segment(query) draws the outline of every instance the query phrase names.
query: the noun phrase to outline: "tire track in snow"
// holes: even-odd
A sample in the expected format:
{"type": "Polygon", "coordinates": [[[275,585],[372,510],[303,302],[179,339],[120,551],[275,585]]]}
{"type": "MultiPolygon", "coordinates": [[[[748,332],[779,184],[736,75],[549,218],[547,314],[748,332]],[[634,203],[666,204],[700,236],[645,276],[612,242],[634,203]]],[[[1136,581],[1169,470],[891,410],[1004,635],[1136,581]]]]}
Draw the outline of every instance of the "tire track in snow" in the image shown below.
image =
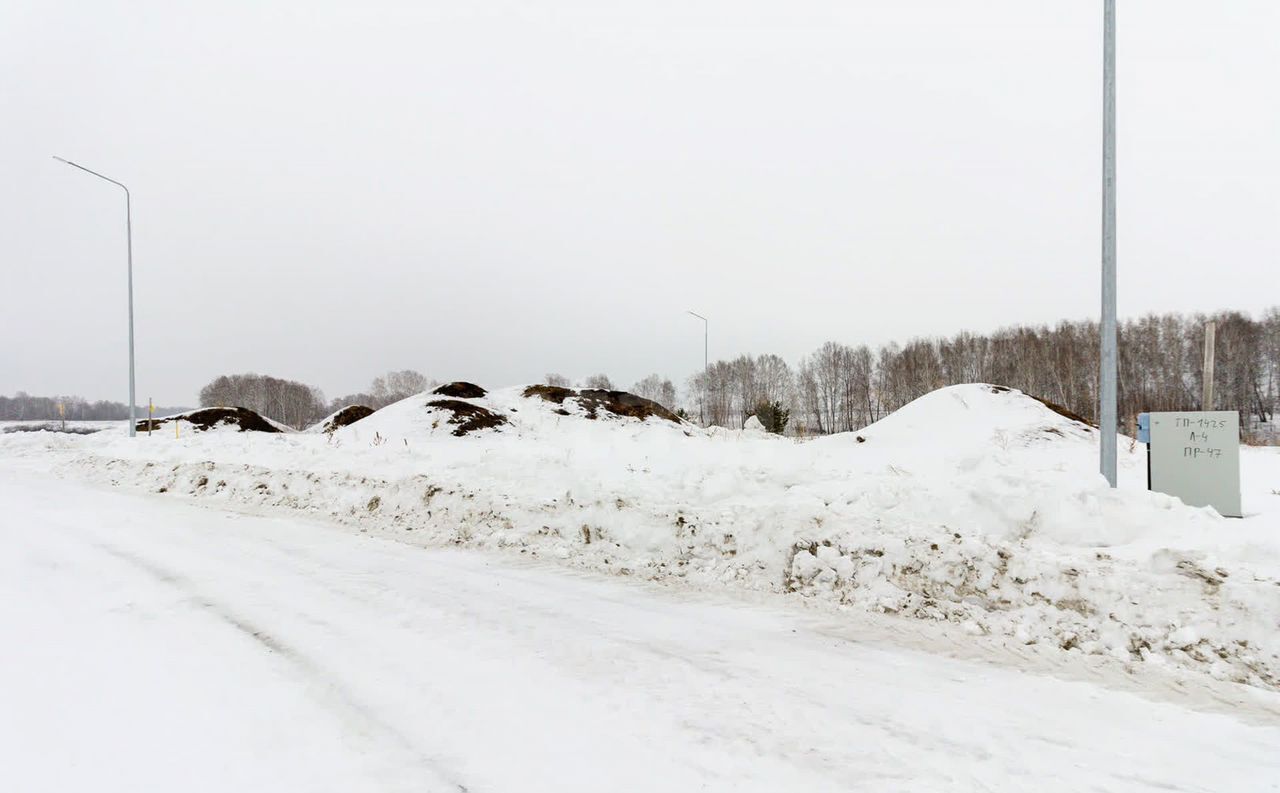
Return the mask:
{"type": "MultiPolygon", "coordinates": [[[[435,777],[432,791],[449,791],[453,793],[475,793],[472,789],[458,780],[456,774],[446,772],[440,759],[426,754],[406,735],[360,702],[332,675],[307,655],[287,642],[237,613],[226,605],[202,594],[194,583],[180,574],[133,553],[96,540],[95,547],[143,572],[153,579],[184,594],[190,602],[230,626],[266,651],[279,657],[314,682],[323,686],[326,695],[320,699],[321,703],[338,713],[356,732],[367,737],[377,734],[387,739],[401,751],[411,756],[417,765],[435,777]]],[[[411,789],[421,791],[422,780],[417,780],[411,789]]]]}
{"type": "MultiPolygon", "coordinates": [[[[814,600],[780,602],[784,596],[744,591],[724,592],[687,582],[623,578],[631,586],[656,592],[682,591],[681,597],[695,597],[707,603],[748,602],[794,613],[798,604],[808,615],[812,631],[843,642],[886,644],[951,658],[1013,668],[1096,685],[1133,694],[1155,702],[1169,702],[1198,711],[1225,714],[1258,726],[1280,723],[1280,707],[1272,697],[1232,683],[1226,683],[1176,669],[1135,671],[1127,664],[1106,656],[1067,654],[1041,645],[1028,646],[994,637],[962,636],[954,626],[867,615],[814,600]]],[[[590,584],[604,580],[618,581],[619,576],[489,550],[475,552],[502,555],[503,566],[494,566],[487,575],[554,594],[554,586],[536,575],[523,575],[518,570],[555,570],[558,583],[572,578],[581,582],[594,600],[661,614],[657,605],[634,604],[630,600],[603,595],[590,584]]],[[[232,502],[211,503],[199,498],[179,495],[189,505],[218,513],[291,520],[293,509],[232,502]]],[[[263,537],[268,542],[252,546],[258,554],[267,547],[283,561],[303,556],[331,572],[341,569],[328,561],[291,545],[287,549],[263,537]]],[[[348,534],[349,527],[331,516],[311,514],[306,519],[326,529],[348,534]]],[[[367,538],[421,547],[391,533],[367,538]]],[[[432,562],[458,571],[466,568],[438,556],[432,562]]],[[[563,616],[576,619],[578,615],[568,611],[563,616]]]]}
{"type": "MultiPolygon", "coordinates": [[[[1187,721],[1231,730],[1235,742],[1213,741],[1221,762],[1187,746],[1190,762],[1164,751],[1158,758],[1133,756],[1121,745],[1094,736],[1109,725],[1082,717],[1059,685],[978,672],[972,666],[921,662],[920,654],[899,654],[876,632],[855,640],[868,654],[813,636],[791,609],[768,609],[780,619],[688,591],[698,604],[647,596],[665,589],[533,563],[525,571],[485,563],[483,554],[412,552],[383,541],[354,542],[314,521],[211,522],[149,498],[157,517],[134,523],[141,503],[124,500],[118,517],[110,510],[84,534],[143,552],[124,563],[147,562],[198,610],[208,607],[201,595],[228,604],[247,629],[287,629],[285,646],[352,685],[349,695],[400,727],[422,713],[428,734],[443,718],[423,694],[467,705],[480,693],[482,709],[471,718],[471,732],[456,740],[459,724],[443,713],[453,738],[481,763],[492,763],[494,744],[510,750],[555,733],[557,751],[503,757],[511,784],[483,784],[492,789],[603,790],[634,752],[645,756],[639,780],[661,778],[667,758],[722,784],[717,789],[818,790],[843,789],[1118,789],[1222,790],[1238,747],[1245,789],[1265,789],[1266,740],[1225,722],[1187,721]],[[615,640],[639,640],[713,666],[729,662],[733,678],[722,685],[690,666],[657,659],[615,640]],[[984,704],[1006,684],[1065,718],[1066,726],[1011,701],[1012,716],[984,704]],[[564,776],[584,755],[604,760],[591,788],[566,784],[564,776]],[[961,752],[956,745],[915,741],[920,734],[980,742],[984,755],[961,752]],[[538,692],[549,683],[564,707],[559,723],[538,692]],[[360,683],[374,680],[406,706],[370,695],[360,683]],[[783,759],[788,765],[769,787],[759,784],[761,771],[779,771],[783,759]],[[449,676],[477,662],[491,661],[470,678],[449,676]],[[1068,778],[1061,785],[1029,775],[1060,772],[1068,778]],[[514,731],[494,716],[525,715],[514,731]],[[611,753],[592,753],[598,736],[608,742],[611,753]],[[515,692],[514,707],[490,709],[515,692]],[[1200,769],[1211,766],[1225,776],[1208,779],[1200,769]],[[1027,750],[1031,739],[1053,751],[1027,750]],[[546,785],[528,785],[542,771],[546,785]],[[476,624],[474,611],[493,624],[476,624]],[[495,732],[518,742],[494,741],[495,732]]],[[[1144,724],[1134,714],[1183,719],[1185,715],[1105,698],[1120,724],[1144,724]]],[[[1158,718],[1150,725],[1166,739],[1182,740],[1158,718]]],[[[707,789],[706,784],[674,784],[668,790],[707,789]]],[[[461,765],[468,777],[481,778],[486,771],[461,765]]],[[[1086,708],[1094,696],[1081,688],[1080,706],[1086,708]]],[[[84,528],[58,520],[58,528],[84,528]]]]}
{"type": "MultiPolygon", "coordinates": [[[[770,706],[804,707],[816,722],[833,710],[877,737],[877,751],[897,758],[901,762],[925,763],[916,752],[991,761],[992,753],[968,738],[953,739],[919,730],[885,713],[872,717],[851,706],[834,704],[814,694],[796,681],[753,662],[749,655],[735,654],[728,660],[717,653],[693,652],[676,641],[669,650],[658,637],[633,638],[624,634],[633,611],[669,615],[670,606],[603,595],[591,584],[600,578],[591,574],[572,574],[595,607],[608,604],[606,613],[592,617],[563,599],[564,589],[541,580],[498,568],[485,568],[482,580],[473,567],[436,555],[430,561],[457,574],[441,581],[426,577],[415,580],[415,588],[352,586],[339,574],[347,570],[330,559],[294,545],[286,547],[268,535],[253,538],[230,535],[222,537],[226,563],[251,558],[246,552],[252,549],[266,568],[299,568],[299,562],[332,575],[301,577],[307,584],[322,589],[324,593],[374,614],[441,614],[441,608],[470,625],[524,646],[568,675],[582,674],[579,657],[548,642],[539,625],[571,628],[574,635],[590,636],[604,656],[632,667],[626,680],[684,678],[693,681],[686,690],[702,692],[699,708],[681,710],[677,703],[661,702],[662,712],[695,739],[751,745],[756,752],[803,762],[808,769],[840,784],[852,784],[837,757],[773,733],[770,708],[744,708],[743,691],[771,691],[770,706]],[[698,712],[722,714],[712,723],[698,718],[698,712]],[[511,589],[491,586],[494,579],[517,585],[511,589]],[[466,605],[477,601],[490,606],[483,611],[466,605]],[[548,595],[548,600],[529,596],[531,592],[548,595]],[[637,657],[651,659],[639,664],[637,657]],[[242,545],[234,551],[228,544],[242,545]]],[[[411,668],[387,659],[382,664],[407,682],[413,678],[411,668]]],[[[430,625],[413,619],[404,624],[424,633],[430,625]]],[[[843,644],[864,644],[849,637],[831,637],[843,644]]],[[[778,633],[777,640],[789,644],[790,638],[778,633]]],[[[879,781],[890,784],[894,778],[887,776],[879,781]]],[[[720,627],[712,632],[733,632],[720,627]]],[[[979,779],[967,780],[978,787],[979,779]]]]}
{"type": "MultiPolygon", "coordinates": [[[[537,525],[557,525],[544,511],[556,512],[546,504],[537,507],[526,504],[523,516],[515,499],[497,492],[481,499],[482,491],[471,491],[450,479],[448,494],[455,488],[461,492],[453,505],[424,507],[420,485],[430,494],[445,478],[416,476],[401,480],[360,477],[349,473],[255,466],[213,462],[181,462],[169,468],[156,462],[86,456],[71,462],[71,466],[94,477],[135,488],[145,483],[185,499],[187,492],[196,499],[214,496],[222,509],[246,507],[249,514],[275,514],[303,511],[310,517],[417,546],[440,547],[450,544],[462,544],[492,550],[503,549],[513,558],[515,546],[544,558],[565,548],[539,534],[512,530],[512,523],[530,528],[537,525]],[[338,497],[339,507],[334,507],[331,496],[316,498],[322,488],[360,494],[356,504],[338,497]],[[214,476],[213,471],[223,471],[227,482],[219,481],[215,494],[192,484],[214,476]],[[379,507],[375,510],[363,504],[364,495],[374,495],[379,507]],[[443,508],[445,516],[456,513],[456,518],[443,518],[434,510],[443,508]],[[266,482],[279,489],[273,495],[266,482]],[[124,471],[123,481],[115,476],[124,471]],[[495,524],[509,524],[495,529],[495,524]],[[509,532],[514,539],[504,539],[509,532]]],[[[1206,673],[1206,663],[1233,663],[1237,672],[1266,677],[1269,656],[1268,640],[1222,644],[1231,632],[1216,634],[1206,647],[1222,649],[1227,655],[1212,653],[1203,657],[1158,651],[1154,660],[1137,663],[1127,657],[1117,657],[1097,644],[1078,662],[1079,652],[1070,653],[1056,649],[1063,631],[1088,636],[1104,627],[1115,628],[1111,621],[1102,622],[1075,616],[1075,611],[1040,602],[1033,591],[1019,608],[1031,609],[1025,616],[1004,618],[1005,609],[982,606],[970,616],[1006,646],[1000,647],[993,641],[980,648],[977,638],[949,628],[971,604],[948,595],[940,601],[948,608],[946,619],[939,619],[932,609],[909,609],[893,619],[941,628],[942,641],[927,642],[926,633],[895,632],[911,646],[956,657],[983,659],[1101,684],[1130,691],[1146,689],[1146,695],[1169,692],[1184,698],[1187,691],[1196,691],[1194,707],[1219,709],[1226,703],[1239,708],[1242,703],[1223,686],[1214,686],[1214,691],[1229,693],[1201,696],[1197,692],[1218,682],[1206,673]],[[1014,627],[1025,622],[1041,645],[1052,645],[1058,657],[1043,653],[1026,654],[1014,627]],[[945,647],[952,639],[967,646],[951,652],[945,647]],[[1132,680],[1137,676],[1157,679],[1152,685],[1132,680]],[[1205,687],[1192,681],[1191,676],[1204,677],[1205,687]],[[1101,665],[1109,669],[1105,676],[1096,674],[1101,665]]],[[[1142,612],[1110,619],[1150,643],[1166,642],[1169,627],[1191,617],[1152,606],[1142,606],[1142,612]]],[[[644,576],[651,575],[667,584],[727,590],[743,595],[760,593],[762,581],[711,579],[685,580],[684,558],[677,554],[672,569],[660,562],[657,569],[636,570],[644,576]]],[[[850,613],[849,605],[862,612],[869,603],[856,600],[846,603],[827,589],[811,587],[806,591],[786,595],[793,601],[800,597],[826,601],[830,612],[850,613]]],[[[561,562],[563,566],[606,573],[611,572],[591,545],[571,547],[569,557],[561,562]]],[[[946,571],[955,563],[919,557],[930,535],[913,536],[913,550],[904,557],[907,563],[946,571]]],[[[981,542],[955,552],[995,563],[990,542],[981,542]]],[[[906,583],[895,578],[892,586],[917,595],[931,590],[915,572],[906,583]]],[[[1217,615],[1218,605],[1211,605],[1207,623],[1213,625],[1252,624],[1236,615],[1217,615]]],[[[654,527],[664,526],[673,505],[658,501],[650,503],[654,527]]],[[[1052,558],[1049,576],[1067,576],[1053,585],[1076,587],[1074,569],[1059,570],[1052,558]]],[[[1148,581],[1151,586],[1185,587],[1185,576],[1148,581]]],[[[1043,551],[1028,552],[1018,555],[1030,559],[1033,567],[1045,561],[1043,551]]],[[[1096,605],[1100,613],[1111,611],[1113,597],[1107,595],[1096,605]]],[[[1249,590],[1251,597],[1274,597],[1274,588],[1263,591],[1249,590]]],[[[1266,679],[1251,683],[1267,691],[1266,679]]],[[[1019,591],[1031,586],[1013,579],[1019,591]]],[[[1113,642],[1112,650],[1133,648],[1113,642]]],[[[1105,580],[1116,573],[1085,578],[1105,580]]],[[[576,532],[577,513],[564,513],[561,517],[572,514],[576,532]]],[[[703,516],[715,524],[714,516],[703,516]]],[[[888,637],[893,631],[880,631],[888,637]]],[[[884,578],[873,576],[873,582],[884,578]]]]}
{"type": "MultiPolygon", "coordinates": [[[[545,626],[556,626],[577,636],[590,636],[601,657],[628,667],[596,678],[597,685],[613,679],[687,680],[681,690],[701,692],[696,704],[659,698],[654,707],[674,726],[688,733],[691,740],[752,746],[754,751],[797,764],[838,784],[853,784],[838,758],[772,730],[773,708],[804,706],[816,723],[832,705],[772,670],[752,665],[738,653],[728,660],[715,653],[693,652],[677,641],[668,649],[659,637],[632,638],[618,629],[632,623],[633,609],[652,614],[670,613],[656,603],[600,595],[591,575],[573,576],[596,606],[609,605],[606,614],[588,617],[568,601],[555,601],[565,593],[535,578],[513,575],[499,569],[485,569],[485,580],[477,579],[475,569],[435,557],[431,561],[455,573],[444,582],[425,577],[415,581],[415,588],[353,586],[343,581],[341,566],[300,546],[284,547],[271,535],[250,538],[228,534],[219,539],[219,565],[255,558],[268,569],[291,569],[302,574],[299,561],[313,568],[297,578],[304,584],[372,614],[449,615],[522,647],[572,678],[583,674],[580,656],[545,639],[545,626]],[[764,706],[747,707],[744,691],[773,691],[764,706]],[[494,578],[515,584],[520,591],[487,586],[494,578]],[[485,602],[491,607],[479,610],[467,604],[485,602]],[[549,598],[529,597],[531,592],[545,593],[549,598]],[[323,570],[331,575],[315,576],[314,570],[323,570]],[[704,717],[709,713],[719,714],[713,721],[704,717]]],[[[840,712],[876,737],[877,752],[908,761],[907,746],[986,759],[981,747],[918,731],[889,717],[874,719],[845,707],[840,712]]],[[[380,664],[411,688],[418,688],[412,668],[392,658],[381,658],[380,664]]],[[[432,624],[405,617],[416,633],[429,633],[432,624]]],[[[887,784],[896,780],[891,774],[880,780],[887,784]]]]}

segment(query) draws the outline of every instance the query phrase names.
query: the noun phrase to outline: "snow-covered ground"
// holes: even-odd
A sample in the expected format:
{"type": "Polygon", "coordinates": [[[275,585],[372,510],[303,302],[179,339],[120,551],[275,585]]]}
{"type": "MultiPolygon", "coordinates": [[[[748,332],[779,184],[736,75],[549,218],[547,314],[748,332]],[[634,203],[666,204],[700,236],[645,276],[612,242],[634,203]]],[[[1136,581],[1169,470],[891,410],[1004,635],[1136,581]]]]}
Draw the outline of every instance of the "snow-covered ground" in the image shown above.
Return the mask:
{"type": "Polygon", "coordinates": [[[75,437],[36,433],[0,436],[0,456],[12,463],[217,504],[304,511],[340,521],[357,530],[420,545],[490,548],[627,577],[671,581],[717,591],[780,593],[825,608],[942,622],[1002,644],[1104,660],[1138,674],[1204,675],[1275,690],[1280,682],[1280,448],[1246,448],[1242,460],[1245,519],[1226,519],[1145,489],[1145,449],[1122,438],[1120,490],[1109,490],[1097,474],[1097,433],[1016,392],[980,384],[941,389],[864,430],[802,443],[753,431],[707,431],[653,417],[641,421],[598,410],[594,420],[572,398],[561,404],[507,389],[460,401],[506,422],[459,437],[460,419],[430,394],[411,397],[331,434],[167,431],[130,441],[120,431],[75,437]]]}
{"type": "Polygon", "coordinates": [[[128,421],[104,420],[65,420],[53,419],[51,420],[6,420],[0,421],[0,434],[36,431],[53,428],[62,431],[87,434],[100,431],[118,429],[121,433],[127,430],[128,421]]]}
{"type": "MultiPolygon", "coordinates": [[[[1200,677],[1168,687],[1103,666],[1034,674],[1035,647],[981,661],[946,657],[965,642],[991,641],[939,631],[944,625],[871,614],[818,612],[783,596],[731,597],[562,569],[548,563],[454,549],[421,549],[261,506],[267,516],[200,507],[189,499],[115,491],[47,475],[46,454],[15,458],[7,448],[0,476],[0,788],[27,793],[78,791],[416,791],[887,791],[1274,791],[1280,772],[1280,694],[1200,677]]],[[[274,446],[281,455],[301,456],[290,440],[274,446]]]]}

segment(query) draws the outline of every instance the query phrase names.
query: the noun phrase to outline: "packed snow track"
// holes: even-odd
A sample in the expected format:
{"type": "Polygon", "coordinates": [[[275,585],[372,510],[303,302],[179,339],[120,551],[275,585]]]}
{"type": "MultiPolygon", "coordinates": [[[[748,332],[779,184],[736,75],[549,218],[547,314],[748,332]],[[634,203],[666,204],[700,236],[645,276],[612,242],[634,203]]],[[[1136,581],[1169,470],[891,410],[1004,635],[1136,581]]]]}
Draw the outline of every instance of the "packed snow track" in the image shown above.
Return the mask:
{"type": "Polygon", "coordinates": [[[422,549],[299,519],[264,518],[100,489],[0,466],[0,772],[5,790],[24,791],[611,791],[1273,790],[1280,779],[1280,725],[1266,709],[1243,714],[1192,708],[1170,695],[1152,696],[919,651],[793,610],[505,560],[473,552],[422,549]]]}

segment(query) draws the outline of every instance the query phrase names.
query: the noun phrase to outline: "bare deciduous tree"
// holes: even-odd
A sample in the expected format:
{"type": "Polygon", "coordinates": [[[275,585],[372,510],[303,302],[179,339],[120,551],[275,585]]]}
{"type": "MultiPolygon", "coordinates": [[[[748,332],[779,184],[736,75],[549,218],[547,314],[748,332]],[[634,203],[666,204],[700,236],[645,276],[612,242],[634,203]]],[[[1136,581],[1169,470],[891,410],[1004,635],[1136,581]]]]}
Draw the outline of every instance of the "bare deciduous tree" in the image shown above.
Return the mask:
{"type": "Polygon", "coordinates": [[[425,391],[439,383],[414,370],[401,370],[390,372],[374,379],[370,387],[370,393],[374,402],[370,407],[378,408],[425,391]]]}
{"type": "Polygon", "coordinates": [[[659,403],[671,410],[676,409],[676,390],[670,379],[664,378],[660,375],[655,373],[650,375],[634,384],[631,390],[634,394],[659,403]]]}
{"type": "MultiPolygon", "coordinates": [[[[984,382],[1009,386],[1062,405],[1092,421],[1098,403],[1098,325],[1091,321],[1005,328],[984,336],[965,332],[947,339],[914,339],[901,346],[892,342],[876,351],[829,341],[801,360],[794,377],[777,356],[741,356],[731,361],[716,361],[689,380],[688,405],[707,423],[729,427],[740,426],[751,406],[763,401],[778,401],[791,410],[795,431],[837,432],[857,429],[944,385],[984,382]]],[[[1128,423],[1141,411],[1199,409],[1204,323],[1213,318],[1218,324],[1215,377],[1215,407],[1238,410],[1249,433],[1278,435],[1274,418],[1280,401],[1280,308],[1271,308],[1258,322],[1239,312],[1221,312],[1212,316],[1152,315],[1119,324],[1119,413],[1128,423]]]]}
{"type": "MultiPolygon", "coordinates": [[[[859,429],[940,386],[980,381],[1009,386],[1064,406],[1090,420],[1096,416],[1098,397],[1098,324],[1091,320],[1044,326],[1016,326],[981,335],[965,332],[946,339],[917,339],[872,350],[831,341],[801,359],[795,372],[780,356],[768,354],[714,362],[688,380],[686,407],[704,423],[737,428],[763,403],[790,411],[794,431],[829,433],[859,429]]],[[[1217,321],[1215,408],[1240,411],[1245,432],[1277,436],[1275,417],[1280,403],[1280,306],[1254,320],[1240,312],[1225,311],[1212,315],[1154,315],[1126,321],[1119,325],[1119,414],[1127,424],[1138,412],[1199,409],[1204,323],[1217,321]]],[[[377,377],[367,393],[347,395],[326,405],[319,390],[300,383],[252,374],[217,377],[201,391],[201,405],[243,405],[284,423],[300,427],[350,403],[376,408],[431,388],[435,383],[412,369],[377,377]]],[[[58,401],[65,404],[69,419],[123,418],[128,408],[113,402],[90,403],[77,397],[33,397],[21,392],[12,397],[0,397],[0,420],[55,419],[58,401]]],[[[674,409],[678,406],[672,381],[653,374],[634,384],[633,392],[674,409]]],[[[611,379],[601,373],[585,379],[586,388],[614,389],[611,379]]],[[[568,378],[554,372],[545,376],[548,385],[569,386],[568,378]]]]}
{"type": "Polygon", "coordinates": [[[299,382],[251,373],[219,376],[200,390],[200,407],[244,407],[283,424],[299,429],[307,426],[325,415],[327,406],[319,389],[299,382]]]}

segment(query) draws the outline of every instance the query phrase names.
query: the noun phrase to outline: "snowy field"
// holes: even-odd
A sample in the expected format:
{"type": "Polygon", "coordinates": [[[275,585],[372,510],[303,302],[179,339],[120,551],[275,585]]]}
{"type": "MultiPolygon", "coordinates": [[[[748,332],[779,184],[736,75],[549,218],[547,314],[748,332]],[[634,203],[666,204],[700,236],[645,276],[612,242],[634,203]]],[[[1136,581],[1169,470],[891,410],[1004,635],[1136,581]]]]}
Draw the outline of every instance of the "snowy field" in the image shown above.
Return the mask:
{"type": "Polygon", "coordinates": [[[108,420],[96,421],[61,420],[53,419],[51,420],[8,420],[0,421],[0,434],[41,431],[42,430],[63,431],[80,434],[90,434],[105,430],[118,430],[123,433],[127,431],[128,422],[108,420]]]}
{"type": "Polygon", "coordinates": [[[0,768],[8,791],[344,791],[971,791],[1250,791],[1271,790],[1280,776],[1280,716],[1274,696],[1236,699],[1226,683],[1132,691],[1131,681],[1097,670],[1083,681],[1027,672],[1004,663],[946,658],[947,642],[924,623],[876,617],[833,619],[767,602],[753,603],[457,550],[424,550],[306,520],[204,509],[163,496],[112,492],[5,466],[0,482],[5,554],[0,554],[0,768]]]}
{"type": "Polygon", "coordinates": [[[641,420],[506,389],[459,400],[492,425],[460,436],[463,415],[420,394],[330,434],[171,430],[129,440],[119,428],[82,437],[39,432],[0,435],[0,497],[5,533],[3,630],[29,651],[4,656],[1,741],[38,789],[169,789],[179,773],[187,790],[691,790],[1277,790],[1280,767],[1280,448],[1243,450],[1244,520],[1229,520],[1144,489],[1144,450],[1122,439],[1121,489],[1110,491],[1096,474],[1097,433],[1016,392],[973,384],[939,390],[863,431],[801,443],[760,433],[700,429],[654,417],[641,420]],[[102,741],[124,719],[130,734],[102,741]]]}

